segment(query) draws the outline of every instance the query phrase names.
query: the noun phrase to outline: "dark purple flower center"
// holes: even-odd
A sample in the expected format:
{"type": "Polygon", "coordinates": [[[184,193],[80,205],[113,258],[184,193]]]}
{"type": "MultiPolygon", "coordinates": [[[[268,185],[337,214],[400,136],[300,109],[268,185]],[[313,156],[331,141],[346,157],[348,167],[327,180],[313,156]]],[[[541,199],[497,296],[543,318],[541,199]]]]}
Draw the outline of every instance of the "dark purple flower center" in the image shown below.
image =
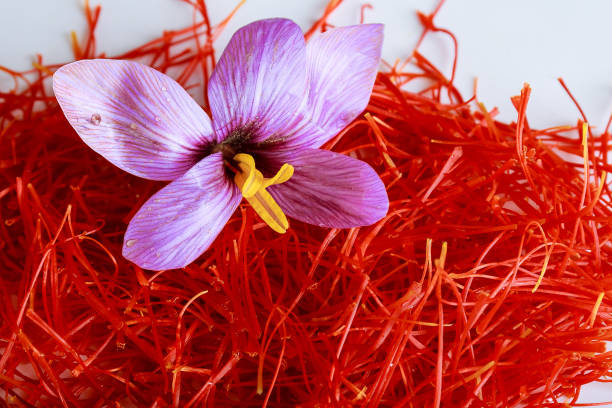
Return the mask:
{"type": "Polygon", "coordinates": [[[221,152],[225,162],[232,162],[235,155],[239,153],[245,153],[252,154],[257,146],[252,141],[257,132],[257,128],[254,124],[239,127],[229,132],[222,142],[211,145],[206,153],[211,154],[221,152]]]}
{"type": "Polygon", "coordinates": [[[203,150],[202,158],[211,154],[218,153],[222,154],[228,176],[236,173],[237,164],[234,158],[237,154],[242,153],[248,154],[254,157],[258,163],[258,165],[266,177],[269,177],[278,171],[278,166],[271,166],[275,168],[269,168],[270,164],[261,153],[265,150],[272,148],[276,143],[272,141],[254,142],[257,137],[259,129],[255,123],[236,128],[229,132],[222,142],[216,143],[209,145],[203,150]]]}

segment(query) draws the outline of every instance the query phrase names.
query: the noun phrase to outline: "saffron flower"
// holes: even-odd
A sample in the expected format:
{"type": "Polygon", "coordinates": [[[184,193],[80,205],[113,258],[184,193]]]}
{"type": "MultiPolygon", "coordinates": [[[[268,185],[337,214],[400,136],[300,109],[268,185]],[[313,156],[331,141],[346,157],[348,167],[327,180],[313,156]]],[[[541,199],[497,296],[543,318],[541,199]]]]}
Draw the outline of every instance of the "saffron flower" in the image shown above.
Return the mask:
{"type": "Polygon", "coordinates": [[[146,179],[172,181],[144,204],[130,222],[124,237],[123,256],[143,268],[157,270],[187,266],[209,247],[244,197],[259,215],[273,230],[282,233],[288,228],[287,216],[314,225],[342,228],[371,225],[387,214],[388,199],[384,185],[374,170],[363,161],[319,148],[358,116],[367,106],[379,64],[383,33],[380,24],[350,26],[332,29],[306,42],[300,28],[288,19],[268,19],[251,23],[234,34],[210,77],[208,91],[211,119],[177,82],[154,69],[134,62],[102,59],[78,61],[61,67],[53,77],[54,92],[67,119],[85,143],[116,166],[132,174],[146,179]]]}

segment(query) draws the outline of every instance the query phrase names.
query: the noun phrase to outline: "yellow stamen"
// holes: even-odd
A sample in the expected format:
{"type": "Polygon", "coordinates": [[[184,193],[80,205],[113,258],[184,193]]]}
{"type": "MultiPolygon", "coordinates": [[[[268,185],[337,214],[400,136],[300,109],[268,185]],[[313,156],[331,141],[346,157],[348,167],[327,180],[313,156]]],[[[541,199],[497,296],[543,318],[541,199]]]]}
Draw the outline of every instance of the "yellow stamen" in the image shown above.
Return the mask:
{"type": "Polygon", "coordinates": [[[238,154],[233,158],[238,164],[240,172],[236,173],[234,180],[241,190],[244,197],[248,199],[257,193],[257,192],[262,186],[264,178],[261,172],[256,169],[253,157],[247,154],[238,154]]]}
{"type": "Polygon", "coordinates": [[[293,175],[294,169],[292,165],[285,163],[277,173],[276,175],[268,179],[264,179],[263,185],[265,189],[266,188],[272,185],[276,184],[280,184],[285,182],[289,180],[293,175]]]}
{"type": "Polygon", "coordinates": [[[271,185],[284,183],[292,177],[294,170],[293,166],[285,163],[273,178],[265,178],[262,174],[255,166],[255,161],[251,155],[240,153],[233,158],[236,162],[240,171],[235,174],[234,180],[240,189],[244,197],[251,205],[264,222],[265,222],[275,231],[279,233],[285,233],[288,228],[288,221],[281,209],[270,194],[265,189],[271,185]]]}

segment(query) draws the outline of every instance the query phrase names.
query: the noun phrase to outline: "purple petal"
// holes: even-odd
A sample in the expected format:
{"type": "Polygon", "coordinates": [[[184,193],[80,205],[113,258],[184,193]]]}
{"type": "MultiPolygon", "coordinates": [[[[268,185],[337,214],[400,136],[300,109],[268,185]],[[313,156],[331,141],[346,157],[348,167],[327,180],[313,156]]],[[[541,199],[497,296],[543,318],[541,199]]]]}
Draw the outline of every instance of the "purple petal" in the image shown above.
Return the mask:
{"type": "Polygon", "coordinates": [[[317,148],[337,134],[363,111],[368,104],[380,61],[383,36],[383,24],[369,24],[343,27],[330,30],[310,40],[307,44],[308,74],[309,81],[308,104],[304,111],[304,121],[287,140],[288,148],[302,147],[309,148],[317,148]]]}
{"type": "Polygon", "coordinates": [[[306,54],[304,37],[299,27],[288,19],[269,19],[255,22],[243,27],[234,34],[210,78],[208,93],[215,132],[219,140],[224,140],[230,137],[239,137],[248,132],[254,142],[258,142],[271,138],[280,138],[287,134],[298,118],[296,114],[305,99],[306,85],[306,54]]]}
{"type": "Polygon", "coordinates": [[[79,61],[64,66],[57,71],[53,78],[54,92],[67,119],[86,144],[118,167],[137,176],[154,180],[172,180],[182,175],[199,160],[203,146],[212,139],[212,130],[208,116],[180,85],[167,76],[149,67],[134,62],[101,59],[79,61]]]}
{"type": "Polygon", "coordinates": [[[147,201],[131,220],[124,237],[123,256],[145,269],[159,270],[184,267],[193,261],[208,248],[222,229],[240,202],[242,197],[236,185],[226,177],[221,153],[216,153],[203,159],[186,173],[162,189],[147,201]]]}
{"type": "Polygon", "coordinates": [[[344,155],[329,151],[316,149],[305,149],[291,155],[283,155],[282,160],[293,165],[295,170],[292,178],[285,183],[271,186],[268,189],[283,211],[292,218],[311,224],[336,228],[347,228],[373,224],[387,214],[389,204],[385,187],[378,175],[367,163],[344,155]]]}

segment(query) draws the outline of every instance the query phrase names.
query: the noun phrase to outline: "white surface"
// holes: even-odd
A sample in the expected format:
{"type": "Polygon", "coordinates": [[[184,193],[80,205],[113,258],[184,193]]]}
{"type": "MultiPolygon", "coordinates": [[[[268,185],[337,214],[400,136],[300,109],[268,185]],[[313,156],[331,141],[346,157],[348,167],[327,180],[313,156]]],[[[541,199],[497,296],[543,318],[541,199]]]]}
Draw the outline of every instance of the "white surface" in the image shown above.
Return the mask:
{"type": "MultiPolygon", "coordinates": [[[[508,99],[519,92],[523,82],[530,82],[533,90],[528,112],[532,125],[541,127],[575,122],[577,112],[556,81],[560,75],[564,78],[585,109],[592,125],[603,128],[612,109],[612,59],[609,52],[611,2],[606,0],[577,1],[573,0],[448,0],[436,21],[440,26],[449,28],[457,34],[460,44],[457,83],[466,96],[471,93],[474,76],[479,77],[479,96],[488,108],[499,106],[503,120],[515,118],[515,112],[508,99]]],[[[69,32],[74,29],[82,33],[85,27],[81,0],[0,0],[0,64],[18,68],[30,67],[33,50],[42,53],[48,62],[64,62],[70,57],[69,32]]],[[[177,0],[96,0],[104,6],[99,29],[99,49],[114,54],[141,44],[163,30],[182,27],[192,19],[191,7],[177,0]]],[[[374,8],[366,11],[366,21],[386,23],[384,57],[390,61],[407,56],[421,30],[414,13],[417,8],[427,12],[433,9],[436,0],[369,0],[374,8]]],[[[326,0],[248,0],[219,39],[216,47],[221,50],[234,30],[252,20],[274,16],[282,16],[294,19],[304,28],[309,26],[326,4],[326,0]]],[[[424,49],[434,60],[449,68],[450,42],[444,35],[434,35],[424,49]]],[[[356,23],[359,19],[361,0],[346,0],[332,17],[332,22],[342,25],[356,23]]],[[[218,21],[234,7],[238,0],[208,0],[211,20],[218,21]]],[[[0,86],[9,86],[0,74],[0,86]]]]}
{"type": "MultiPolygon", "coordinates": [[[[531,126],[540,127],[575,123],[578,113],[557,82],[557,77],[562,76],[585,110],[591,124],[602,130],[612,109],[612,57],[610,50],[612,2],[605,0],[448,0],[436,20],[438,26],[448,28],[457,35],[459,42],[459,62],[456,82],[465,96],[470,96],[474,77],[479,77],[479,98],[488,108],[499,107],[502,120],[512,120],[517,115],[508,98],[519,93],[523,82],[529,82],[533,88],[528,113],[531,126]]],[[[67,62],[71,54],[68,35],[72,29],[83,34],[85,27],[81,0],[0,0],[0,64],[16,69],[30,68],[34,52],[42,53],[47,63],[67,62]]],[[[98,32],[98,49],[110,55],[125,51],[159,35],[163,29],[181,28],[192,21],[191,8],[178,0],[91,0],[92,4],[102,4],[103,9],[98,32]]],[[[435,7],[435,0],[368,0],[374,8],[366,11],[366,22],[385,22],[384,58],[390,62],[408,55],[422,30],[414,14],[416,8],[428,13],[435,7]]],[[[247,0],[215,45],[221,51],[235,29],[253,20],[269,17],[289,17],[306,29],[317,18],[327,2],[323,0],[247,0]]],[[[451,40],[441,34],[430,37],[422,51],[446,72],[450,72],[451,40]]],[[[361,0],[346,0],[329,21],[339,25],[359,23],[361,0]]],[[[583,388],[581,401],[589,402],[612,400],[612,384],[593,384],[583,388]]],[[[222,20],[236,4],[237,0],[207,0],[212,22],[222,20]]],[[[0,88],[5,89],[11,84],[0,73],[0,88]]]]}

